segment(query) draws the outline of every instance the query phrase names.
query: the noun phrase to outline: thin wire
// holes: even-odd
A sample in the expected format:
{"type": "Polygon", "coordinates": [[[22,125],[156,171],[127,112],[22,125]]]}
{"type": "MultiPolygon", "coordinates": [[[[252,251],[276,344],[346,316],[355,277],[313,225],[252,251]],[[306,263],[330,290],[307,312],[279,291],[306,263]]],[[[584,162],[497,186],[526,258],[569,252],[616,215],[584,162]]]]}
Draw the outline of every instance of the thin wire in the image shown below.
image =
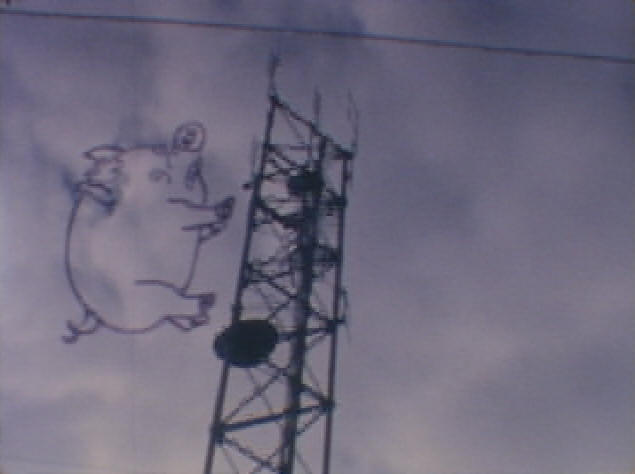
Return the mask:
{"type": "Polygon", "coordinates": [[[155,24],[156,25],[210,28],[227,30],[272,33],[286,33],[299,35],[316,36],[410,44],[430,47],[474,50],[490,53],[540,57],[565,58],[600,62],[607,63],[635,65],[635,58],[623,56],[606,55],[555,50],[549,50],[515,47],[495,46],[486,44],[418,37],[412,37],[377,33],[329,30],[243,23],[232,23],[148,16],[110,15],[29,10],[0,8],[0,14],[27,17],[92,21],[102,21],[116,23],[155,24]]]}

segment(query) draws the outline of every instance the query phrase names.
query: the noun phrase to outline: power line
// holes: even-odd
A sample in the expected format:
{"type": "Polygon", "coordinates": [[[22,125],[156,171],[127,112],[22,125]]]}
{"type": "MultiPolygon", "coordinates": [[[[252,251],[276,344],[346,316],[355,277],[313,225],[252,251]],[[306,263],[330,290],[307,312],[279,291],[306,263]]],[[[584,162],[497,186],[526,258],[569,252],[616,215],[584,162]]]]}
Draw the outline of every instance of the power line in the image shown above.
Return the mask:
{"type": "Polygon", "coordinates": [[[0,8],[0,14],[27,17],[91,21],[101,21],[115,23],[126,23],[205,28],[268,33],[284,33],[300,35],[387,42],[425,46],[429,47],[474,50],[490,53],[540,57],[565,58],[616,64],[635,65],[635,58],[620,56],[573,52],[569,51],[535,49],[531,48],[498,46],[468,42],[365,32],[342,31],[244,23],[232,23],[162,17],[146,16],[92,14],[13,9],[0,8]]]}

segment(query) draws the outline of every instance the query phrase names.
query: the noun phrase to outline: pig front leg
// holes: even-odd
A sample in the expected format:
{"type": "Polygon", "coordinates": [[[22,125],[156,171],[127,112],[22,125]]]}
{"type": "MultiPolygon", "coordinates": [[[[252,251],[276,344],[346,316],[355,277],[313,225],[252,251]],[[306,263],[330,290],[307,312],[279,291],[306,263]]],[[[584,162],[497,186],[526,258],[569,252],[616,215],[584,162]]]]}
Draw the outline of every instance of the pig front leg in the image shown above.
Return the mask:
{"type": "Polygon", "coordinates": [[[196,204],[186,199],[176,198],[170,198],[167,202],[182,206],[186,209],[193,211],[192,217],[195,222],[182,226],[182,230],[187,232],[194,231],[198,232],[198,241],[203,242],[222,232],[226,227],[228,222],[231,217],[235,200],[234,196],[229,196],[215,205],[196,204]],[[213,219],[209,221],[209,214],[213,214],[213,219]]]}

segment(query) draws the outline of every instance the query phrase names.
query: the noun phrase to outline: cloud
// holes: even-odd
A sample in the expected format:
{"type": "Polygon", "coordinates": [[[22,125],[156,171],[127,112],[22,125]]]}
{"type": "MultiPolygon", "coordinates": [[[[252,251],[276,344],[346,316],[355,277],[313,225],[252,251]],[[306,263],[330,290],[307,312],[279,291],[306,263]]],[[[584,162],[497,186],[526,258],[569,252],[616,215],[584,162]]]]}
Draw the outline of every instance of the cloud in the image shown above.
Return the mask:
{"type": "MultiPolygon", "coordinates": [[[[140,468],[173,473],[197,471],[202,464],[219,367],[210,350],[214,332],[227,323],[239,263],[248,193],[239,193],[239,185],[249,177],[251,141],[262,135],[266,110],[267,62],[270,51],[283,55],[277,81],[281,93],[299,110],[310,115],[314,88],[323,92],[323,126],[347,144],[346,95],[350,88],[361,113],[360,152],[356,159],[348,212],[345,270],[352,306],[350,343],[341,338],[333,467],[338,472],[514,473],[579,472],[626,472],[632,457],[632,343],[632,160],[633,76],[628,67],[304,37],[97,23],[17,19],[3,23],[1,127],[2,258],[1,389],[3,469],[16,474],[35,470],[19,458],[55,465],[140,468]],[[196,288],[216,291],[218,299],[210,327],[186,335],[165,329],[141,339],[100,333],[70,348],[59,342],[64,322],[80,312],[64,279],[62,249],[71,203],[68,185],[87,169],[81,153],[96,145],[165,143],[178,123],[200,119],[208,130],[204,169],[213,196],[239,194],[233,223],[202,257],[196,288]]],[[[135,11],[292,26],[389,32],[527,46],[629,53],[631,28],[620,1],[600,11],[588,1],[571,8],[545,2],[522,4],[452,2],[324,4],[279,2],[191,3],[191,7],[139,2],[135,11]]],[[[153,260],[177,258],[162,234],[152,238],[153,260]]],[[[103,252],[104,264],[124,268],[129,262],[120,254],[103,252]]]]}

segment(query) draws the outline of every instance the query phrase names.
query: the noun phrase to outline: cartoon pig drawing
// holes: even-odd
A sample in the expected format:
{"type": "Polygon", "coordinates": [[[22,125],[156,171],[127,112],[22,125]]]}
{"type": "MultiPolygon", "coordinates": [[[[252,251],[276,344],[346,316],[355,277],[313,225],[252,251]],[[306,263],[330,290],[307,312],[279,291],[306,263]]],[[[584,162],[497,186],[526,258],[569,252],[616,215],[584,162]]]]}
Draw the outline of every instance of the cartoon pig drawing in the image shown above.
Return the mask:
{"type": "Polygon", "coordinates": [[[201,153],[205,143],[205,130],[199,122],[188,122],[176,128],[171,144],[126,148],[116,145],[104,145],[93,148],[83,154],[89,161],[89,168],[74,188],[74,203],[67,227],[65,253],[66,274],[73,294],[84,312],[80,321],[67,321],[68,334],[62,337],[66,343],[74,343],[81,335],[93,333],[101,327],[117,332],[131,334],[147,332],[166,323],[186,332],[209,322],[208,310],[213,306],[215,297],[213,292],[196,293],[191,288],[202,246],[225,228],[232,213],[235,198],[227,197],[219,202],[210,203],[209,190],[202,173],[203,160],[201,153]]]}

